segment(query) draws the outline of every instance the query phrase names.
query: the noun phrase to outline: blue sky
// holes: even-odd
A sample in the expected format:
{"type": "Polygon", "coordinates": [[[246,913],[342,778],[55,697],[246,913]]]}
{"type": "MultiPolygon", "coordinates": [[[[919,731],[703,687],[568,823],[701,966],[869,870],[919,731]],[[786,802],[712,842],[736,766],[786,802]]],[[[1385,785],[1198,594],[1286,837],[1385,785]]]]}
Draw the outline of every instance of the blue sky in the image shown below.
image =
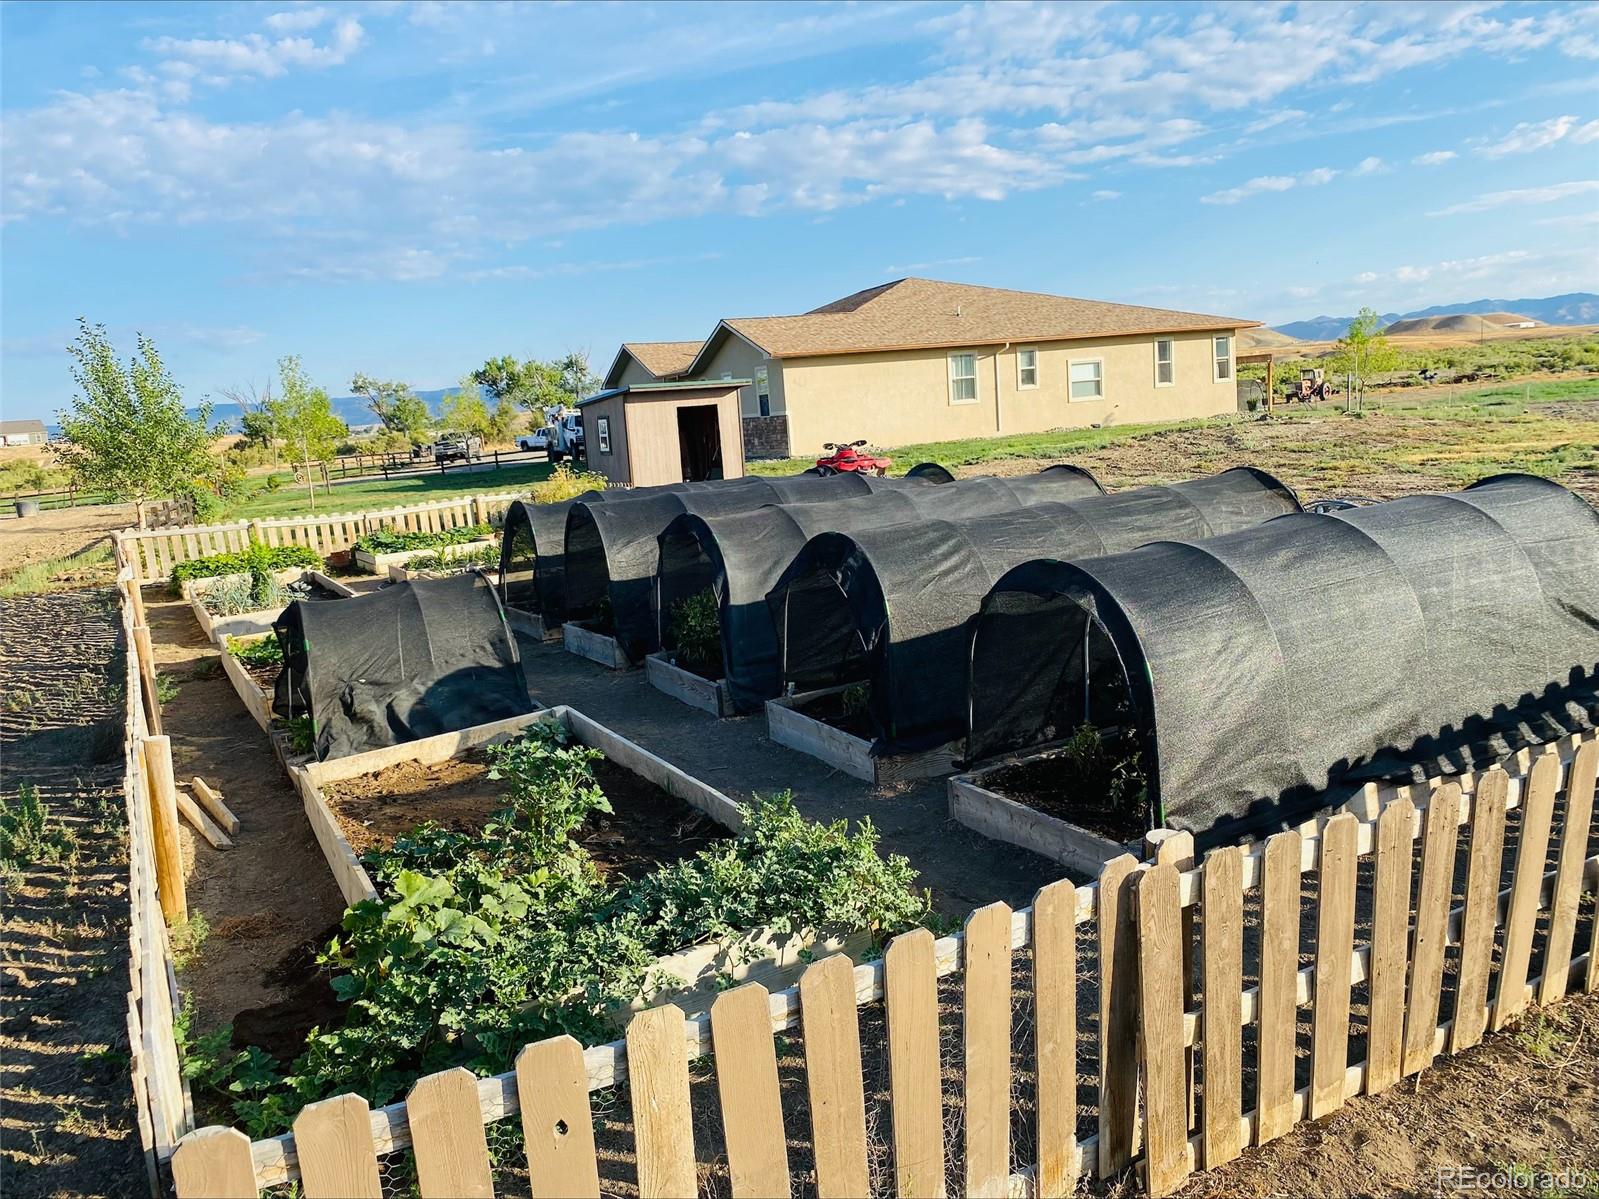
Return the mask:
{"type": "Polygon", "coordinates": [[[356,370],[434,388],[498,353],[547,356],[585,347],[602,370],[620,341],[702,338],[721,316],[795,312],[906,273],[1285,322],[1323,313],[1599,289],[1599,5],[1428,2],[1393,4],[500,5],[405,3],[4,5],[0,10],[4,179],[0,179],[0,406],[8,417],[47,416],[71,397],[64,347],[80,314],[107,325],[125,353],[136,329],[152,334],[192,399],[270,374],[277,357],[292,352],[336,395],[356,370]]]}

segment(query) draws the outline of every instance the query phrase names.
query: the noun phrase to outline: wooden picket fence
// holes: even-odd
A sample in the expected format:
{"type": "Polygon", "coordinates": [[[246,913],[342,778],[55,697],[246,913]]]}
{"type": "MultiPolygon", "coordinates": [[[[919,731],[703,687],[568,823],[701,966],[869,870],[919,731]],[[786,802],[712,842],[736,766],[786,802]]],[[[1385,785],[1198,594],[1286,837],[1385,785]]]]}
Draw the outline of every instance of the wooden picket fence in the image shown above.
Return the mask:
{"type": "Polygon", "coordinates": [[[636,1015],[622,1040],[586,1049],[567,1036],[525,1046],[511,1072],[482,1080],[459,1068],[417,1080],[404,1101],[372,1112],[363,1098],[347,1094],[305,1107],[288,1135],[253,1143],[238,1129],[207,1127],[184,1136],[170,1163],[178,1197],[244,1197],[295,1179],[306,1197],[381,1195],[381,1166],[405,1149],[421,1196],[490,1196],[497,1188],[485,1127],[519,1114],[532,1195],[596,1195],[616,1174],[615,1153],[596,1153],[594,1093],[626,1086],[631,1112],[628,1188],[645,1198],[696,1194],[709,1164],[724,1169],[733,1196],[791,1195],[796,1152],[819,1196],[1068,1195],[1081,1175],[1111,1176],[1134,1165],[1148,1194],[1168,1194],[1196,1169],[1218,1166],[1364,1094],[1376,1094],[1540,1005],[1599,987],[1592,920],[1579,901],[1599,885],[1599,857],[1587,857],[1599,746],[1590,735],[1481,774],[1427,788],[1369,791],[1352,807],[1254,845],[1214,850],[1196,867],[1191,837],[1167,835],[1144,864],[1127,855],[1105,865],[1096,884],[1050,883],[1021,911],[996,903],[972,913],[960,934],[937,939],[923,929],[893,939],[881,960],[856,964],[841,955],[811,964],[797,986],[773,994],[753,983],[722,993],[704,1016],[666,1005],[636,1015]],[[885,1039],[888,1153],[872,1154],[867,1110],[881,1099],[867,1084],[862,1030],[870,1026],[885,1039]],[[714,1068],[722,1145],[713,1164],[697,1145],[691,1069],[714,1068]],[[803,1106],[780,1079],[778,1033],[803,1040],[803,1106]],[[1028,1103],[1031,1122],[1025,1157],[1013,1130],[1016,1105],[1028,1103]],[[959,1049],[941,1054],[941,1032],[959,1027],[959,1049]]]}
{"type": "Polygon", "coordinates": [[[435,532],[496,521],[522,493],[505,492],[453,497],[420,504],[362,512],[346,512],[251,520],[200,526],[123,531],[119,536],[136,582],[156,581],[168,577],[175,563],[219,553],[243,551],[253,539],[270,546],[305,545],[323,557],[350,549],[361,535],[383,529],[414,532],[435,532]]]}
{"type": "Polygon", "coordinates": [[[119,545],[118,591],[124,644],[125,698],[123,790],[128,830],[129,967],[130,987],[127,998],[127,1026],[136,1117],[152,1194],[161,1192],[160,1172],[179,1139],[194,1127],[192,1100],[183,1077],[173,1024],[180,1002],[168,933],[168,921],[183,918],[181,886],[159,886],[157,825],[168,819],[174,826],[169,844],[175,853],[177,814],[161,802],[162,790],[171,791],[172,773],[169,741],[160,734],[160,705],[154,698],[154,665],[132,568],[123,559],[119,545]]]}

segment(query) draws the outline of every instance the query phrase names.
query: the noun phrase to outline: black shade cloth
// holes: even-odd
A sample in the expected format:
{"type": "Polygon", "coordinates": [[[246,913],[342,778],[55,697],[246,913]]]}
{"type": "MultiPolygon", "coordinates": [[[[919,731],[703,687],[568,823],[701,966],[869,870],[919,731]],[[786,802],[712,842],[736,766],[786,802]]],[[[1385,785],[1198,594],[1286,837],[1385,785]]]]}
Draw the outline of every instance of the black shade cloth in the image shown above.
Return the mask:
{"type": "Polygon", "coordinates": [[[822,532],[881,527],[935,518],[961,518],[1055,500],[1102,494],[1096,479],[1078,467],[1025,476],[963,480],[936,487],[914,487],[825,503],[769,506],[731,515],[681,514],[659,535],[658,610],[660,642],[671,649],[670,616],[674,603],[710,589],[718,600],[723,663],[732,701],[739,711],[750,711],[780,693],[777,634],[765,598],[808,539],[822,532]]]}
{"type": "Polygon", "coordinates": [[[924,462],[916,465],[906,472],[906,478],[922,478],[939,483],[948,483],[956,481],[952,472],[942,465],[934,462],[924,462]]]}
{"type": "Polygon", "coordinates": [[[480,573],[395,583],[378,591],[337,602],[295,602],[273,624],[285,659],[274,689],[273,711],[284,717],[312,716],[317,759],[326,760],[516,716],[533,710],[515,640],[507,626],[493,584],[480,573]]]}
{"type": "Polygon", "coordinates": [[[975,760],[1063,739],[1085,720],[1100,727],[1131,721],[1143,752],[1154,818],[1212,843],[1289,824],[1377,779],[1419,780],[1479,766],[1521,748],[1593,726],[1599,668],[1599,515],[1580,498],[1547,479],[1498,475],[1457,494],[1416,496],[1325,515],[1290,515],[1252,529],[1193,543],[1163,542],[1102,558],[1024,563],[1001,579],[983,605],[971,647],[969,756],[975,760]]]}
{"type": "Polygon", "coordinates": [[[686,512],[714,515],[752,510],[768,504],[803,504],[936,485],[932,480],[879,477],[846,472],[828,476],[804,475],[779,478],[750,477],[604,503],[574,502],[568,513],[564,553],[564,619],[579,620],[597,615],[604,600],[609,602],[614,635],[630,660],[637,662],[658,647],[654,581],[659,557],[657,537],[674,518],[686,512]]]}
{"type": "Polygon", "coordinates": [[[542,614],[547,628],[559,625],[564,607],[564,544],[567,515],[573,504],[628,501],[669,492],[703,489],[723,484],[723,480],[690,483],[677,483],[627,489],[590,490],[568,500],[544,503],[514,500],[507,510],[502,528],[498,582],[501,598],[506,606],[542,614]]]}
{"type": "MultiPolygon", "coordinates": [[[[913,525],[823,533],[810,538],[768,595],[779,643],[782,680],[802,691],[864,679],[872,682],[869,709],[876,731],[874,754],[909,752],[954,740],[965,733],[969,626],[993,585],[1009,568],[1038,557],[1078,558],[1119,551],[1169,536],[1205,537],[1259,524],[1300,507],[1291,491],[1269,475],[1251,468],[1238,468],[1198,480],[1001,511],[960,520],[923,520],[913,525]]],[[[1046,484],[1055,471],[1036,477],[1046,484]]]]}

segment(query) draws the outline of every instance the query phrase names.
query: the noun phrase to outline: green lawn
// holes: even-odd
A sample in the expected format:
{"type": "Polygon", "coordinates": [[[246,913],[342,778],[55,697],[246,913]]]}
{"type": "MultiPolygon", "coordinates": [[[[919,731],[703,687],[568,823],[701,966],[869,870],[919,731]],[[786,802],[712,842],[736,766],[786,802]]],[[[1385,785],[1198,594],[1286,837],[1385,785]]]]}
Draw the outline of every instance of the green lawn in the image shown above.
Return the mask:
{"type": "MultiPolygon", "coordinates": [[[[1238,417],[1232,415],[1184,422],[1113,425],[1101,428],[1077,428],[1007,436],[884,447],[895,462],[891,474],[902,474],[918,463],[931,461],[954,467],[1017,458],[1064,459],[1101,449],[1121,441],[1150,435],[1237,422],[1238,417]]],[[[1599,377],[1545,380],[1449,389],[1419,389],[1413,394],[1398,392],[1366,403],[1366,410],[1405,409],[1407,414],[1424,418],[1449,418],[1467,416],[1509,417],[1546,403],[1599,399],[1599,377]]],[[[813,466],[814,459],[794,458],[750,463],[751,474],[789,475],[813,466]]],[[[1341,402],[1318,405],[1279,405],[1276,411],[1282,419],[1294,420],[1343,409],[1341,402]]]]}
{"type": "MultiPolygon", "coordinates": [[[[497,471],[454,471],[401,479],[375,479],[336,485],[330,489],[317,488],[315,500],[316,513],[353,512],[420,503],[462,495],[524,490],[548,477],[553,467],[546,463],[502,468],[497,471]]],[[[286,480],[276,491],[266,489],[264,477],[250,480],[251,491],[228,510],[226,520],[308,514],[310,508],[305,487],[286,480]]]]}

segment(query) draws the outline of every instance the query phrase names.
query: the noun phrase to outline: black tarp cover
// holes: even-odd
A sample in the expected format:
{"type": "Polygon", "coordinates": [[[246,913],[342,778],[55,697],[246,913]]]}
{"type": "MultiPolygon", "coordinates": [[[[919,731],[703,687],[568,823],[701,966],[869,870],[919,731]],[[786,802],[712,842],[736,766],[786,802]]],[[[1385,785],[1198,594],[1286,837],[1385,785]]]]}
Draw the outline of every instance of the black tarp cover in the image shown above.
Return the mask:
{"type": "Polygon", "coordinates": [[[565,539],[565,619],[582,619],[595,613],[603,600],[609,599],[616,640],[634,663],[657,647],[654,580],[659,556],[657,537],[674,518],[686,512],[714,515],[752,510],[768,504],[803,504],[909,488],[938,486],[937,480],[886,478],[846,472],[828,476],[807,475],[773,478],[751,476],[706,487],[666,491],[637,499],[596,504],[578,501],[569,509],[565,539]]]}
{"type": "Polygon", "coordinates": [[[913,525],[820,534],[809,540],[768,595],[779,644],[782,680],[802,691],[862,679],[871,681],[870,713],[877,731],[873,753],[888,754],[922,749],[959,738],[966,730],[968,643],[971,623],[993,585],[1009,568],[1038,557],[1078,558],[1128,549],[1165,536],[1204,537],[1262,523],[1300,507],[1291,491],[1271,476],[1251,468],[1236,468],[1203,479],[1038,505],[961,520],[922,521],[913,525]]]}
{"type": "Polygon", "coordinates": [[[1579,497],[1547,480],[1517,475],[1490,478],[1460,493],[1416,496],[1324,515],[1294,514],[1250,530],[1197,542],[1163,542],[1094,560],[1027,562],[1003,577],[984,604],[972,643],[969,754],[974,760],[1063,739],[1086,717],[1102,727],[1124,713],[1138,729],[1156,820],[1214,842],[1287,824],[1375,779],[1421,779],[1480,766],[1511,751],[1593,726],[1599,657],[1599,515],[1579,497]]]}
{"type": "Polygon", "coordinates": [[[886,526],[927,519],[967,517],[1039,503],[1100,494],[1101,487],[1089,472],[1070,467],[1027,476],[962,480],[935,487],[917,487],[816,504],[775,505],[729,515],[681,514],[659,536],[658,616],[660,640],[671,649],[667,624],[673,603],[708,589],[718,598],[725,674],[735,708],[750,712],[780,692],[777,638],[765,597],[809,538],[822,532],[886,526]]]}
{"type": "Polygon", "coordinates": [[[559,624],[564,606],[564,544],[567,515],[574,503],[628,501],[668,492],[700,489],[722,485],[723,480],[677,483],[627,489],[591,490],[569,500],[541,503],[514,500],[507,510],[502,527],[498,582],[502,601],[508,606],[543,615],[547,628],[559,624]]]}
{"type": "Polygon", "coordinates": [[[521,715],[533,709],[515,640],[507,626],[492,582],[477,572],[443,578],[408,581],[338,602],[295,602],[273,623],[285,660],[274,690],[274,711],[284,717],[310,715],[314,724],[316,757],[325,760],[521,715]]]}

